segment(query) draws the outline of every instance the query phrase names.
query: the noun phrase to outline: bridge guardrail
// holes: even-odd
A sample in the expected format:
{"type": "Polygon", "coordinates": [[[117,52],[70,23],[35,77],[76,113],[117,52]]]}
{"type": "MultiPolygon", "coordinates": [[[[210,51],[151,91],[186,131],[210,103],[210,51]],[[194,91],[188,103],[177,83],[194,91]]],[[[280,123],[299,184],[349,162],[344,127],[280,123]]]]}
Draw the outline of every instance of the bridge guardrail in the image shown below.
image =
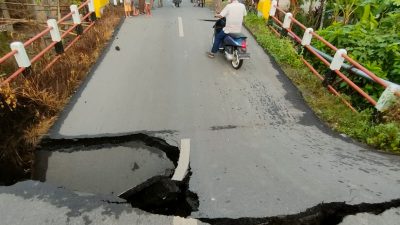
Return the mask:
{"type": "MultiPolygon", "coordinates": [[[[312,28],[308,28],[293,17],[293,16],[290,12],[286,12],[278,6],[277,0],[273,0],[269,14],[270,18],[268,22],[269,27],[278,35],[285,36],[289,36],[296,42],[301,45],[327,66],[330,70],[323,77],[303,56],[301,59],[306,66],[316,75],[331,92],[340,98],[343,103],[347,105],[350,109],[356,112],[356,110],[332,85],[337,75],[343,82],[345,82],[356,91],[370,103],[375,107],[378,103],[369,95],[357,85],[348,77],[340,71],[341,68],[346,67],[345,60],[350,63],[350,67],[347,65],[348,68],[357,68],[359,73],[363,73],[365,79],[367,77],[372,81],[386,89],[389,85],[394,85],[398,87],[400,86],[380,78],[347,55],[347,51],[344,49],[339,49],[317,34],[312,28]],[[311,46],[312,37],[320,41],[332,50],[336,52],[330,63],[326,58],[327,54],[321,54],[322,52],[311,46]],[[302,29],[304,33],[302,38],[292,31],[292,24],[296,25],[302,29]],[[285,16],[283,21],[280,21],[276,14],[280,13],[285,16]],[[278,27],[279,31],[275,29],[274,25],[278,27]]],[[[396,96],[400,96],[400,92],[395,92],[396,96]]]]}
{"type": "Polygon", "coordinates": [[[75,43],[80,39],[82,34],[86,33],[95,23],[96,19],[93,0],[88,0],[79,6],[75,5],[70,6],[70,12],[62,18],[57,21],[54,19],[47,20],[47,28],[42,31],[38,34],[23,43],[16,41],[10,44],[11,51],[0,58],[0,65],[14,56],[15,59],[19,68],[11,74],[7,76],[7,78],[0,83],[0,87],[5,85],[11,82],[21,74],[25,72],[29,72],[32,64],[34,64],[54,47],[56,52],[56,55],[53,60],[44,67],[43,71],[45,71],[51,67],[62,55],[66,51],[75,43]],[[25,48],[29,47],[32,43],[49,34],[49,32],[52,42],[30,59],[25,48]],[[60,33],[59,25],[72,18],[73,25],[61,34],[60,33]],[[63,41],[68,35],[73,34],[74,29],[76,33],[76,37],[69,42],[67,46],[63,47],[63,41]],[[81,10],[87,5],[87,13],[81,17],[79,10],[81,10]],[[88,23],[84,23],[85,19],[90,21],[88,23]]]}

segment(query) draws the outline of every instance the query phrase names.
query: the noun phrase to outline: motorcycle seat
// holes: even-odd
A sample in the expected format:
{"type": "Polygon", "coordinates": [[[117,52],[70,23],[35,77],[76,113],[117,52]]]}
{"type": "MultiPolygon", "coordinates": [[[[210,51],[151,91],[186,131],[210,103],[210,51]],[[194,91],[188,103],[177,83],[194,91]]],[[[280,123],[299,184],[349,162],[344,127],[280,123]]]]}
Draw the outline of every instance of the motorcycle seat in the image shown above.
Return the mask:
{"type": "Polygon", "coordinates": [[[229,33],[229,37],[230,35],[231,37],[236,39],[237,38],[247,38],[247,36],[246,36],[242,33],[229,33]]]}

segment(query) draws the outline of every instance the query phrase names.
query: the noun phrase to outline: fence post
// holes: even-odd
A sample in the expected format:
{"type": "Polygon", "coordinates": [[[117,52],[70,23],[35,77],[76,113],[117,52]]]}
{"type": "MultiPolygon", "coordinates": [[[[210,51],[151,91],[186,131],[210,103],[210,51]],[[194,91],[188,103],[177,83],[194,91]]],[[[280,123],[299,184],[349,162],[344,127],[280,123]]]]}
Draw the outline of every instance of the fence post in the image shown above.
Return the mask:
{"type": "Polygon", "coordinates": [[[275,0],[273,0],[271,6],[271,8],[269,12],[269,16],[275,16],[276,12],[277,1],[275,0]]]}
{"type": "Polygon", "coordinates": [[[347,54],[347,51],[344,49],[338,49],[335,54],[333,58],[329,68],[330,70],[326,73],[323,82],[323,84],[326,88],[328,85],[332,85],[335,82],[336,78],[335,70],[340,70],[344,62],[344,57],[341,55],[346,54],[347,54]]]}
{"type": "Polygon", "coordinates": [[[83,28],[81,24],[81,21],[79,11],[77,5],[72,5],[71,4],[70,9],[72,13],[72,15],[73,23],[77,25],[76,27],[76,31],[78,35],[81,35],[83,32],[83,28]]]}
{"type": "Polygon", "coordinates": [[[335,54],[333,59],[330,65],[330,69],[333,70],[340,70],[343,64],[345,59],[344,58],[342,55],[347,55],[347,51],[344,49],[338,49],[335,54]]]}
{"type": "Polygon", "coordinates": [[[16,50],[17,52],[14,56],[18,65],[18,67],[23,68],[21,67],[25,68],[23,74],[26,75],[30,74],[31,70],[31,63],[29,58],[27,54],[23,43],[21,42],[12,42],[10,45],[11,50],[16,50]]]}
{"type": "Polygon", "coordinates": [[[88,7],[88,9],[90,13],[90,17],[91,21],[95,21],[97,19],[96,17],[94,5],[94,0],[89,0],[88,7]]]}
{"type": "Polygon", "coordinates": [[[53,42],[57,42],[55,45],[55,50],[57,54],[61,54],[64,52],[64,48],[63,46],[61,37],[57,23],[58,22],[54,19],[50,19],[46,21],[49,27],[51,27],[50,34],[53,42]]]}
{"type": "Polygon", "coordinates": [[[301,43],[301,45],[306,46],[307,44],[307,46],[311,44],[312,35],[313,29],[311,28],[307,28],[304,33],[301,43]]]}
{"type": "Polygon", "coordinates": [[[283,29],[281,30],[282,36],[287,36],[288,31],[286,30],[290,29],[291,21],[292,14],[290,13],[286,13],[285,16],[282,26],[283,29]]]}
{"type": "Polygon", "coordinates": [[[271,7],[269,12],[268,25],[272,26],[273,24],[273,22],[271,18],[274,16],[275,16],[276,12],[277,1],[275,0],[273,0],[271,4],[271,7]]]}

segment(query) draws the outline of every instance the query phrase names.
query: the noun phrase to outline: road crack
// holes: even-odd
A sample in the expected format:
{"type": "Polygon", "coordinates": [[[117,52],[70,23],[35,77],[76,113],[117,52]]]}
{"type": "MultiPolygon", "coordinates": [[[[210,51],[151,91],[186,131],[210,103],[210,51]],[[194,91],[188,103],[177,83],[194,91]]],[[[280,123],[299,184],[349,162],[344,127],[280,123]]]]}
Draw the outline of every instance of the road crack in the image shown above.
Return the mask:
{"type": "Polygon", "coordinates": [[[226,218],[200,218],[201,221],[214,225],[260,225],[264,224],[273,225],[337,225],[341,223],[344,217],[361,213],[368,213],[378,215],[391,208],[400,207],[400,198],[386,202],[380,203],[363,203],[355,205],[350,205],[343,202],[321,203],[300,213],[291,215],[259,218],[240,218],[236,219],[226,218]]]}

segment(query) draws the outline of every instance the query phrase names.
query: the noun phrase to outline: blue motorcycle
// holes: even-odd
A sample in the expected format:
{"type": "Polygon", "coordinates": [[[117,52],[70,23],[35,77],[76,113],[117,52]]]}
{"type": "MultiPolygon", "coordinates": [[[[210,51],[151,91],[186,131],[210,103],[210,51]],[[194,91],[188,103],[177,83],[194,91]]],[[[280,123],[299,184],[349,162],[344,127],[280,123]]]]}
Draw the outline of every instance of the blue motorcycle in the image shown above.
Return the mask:
{"type": "MultiPolygon", "coordinates": [[[[231,62],[232,67],[235,69],[241,68],[244,59],[249,59],[250,55],[247,51],[247,38],[244,34],[240,33],[229,33],[224,39],[221,44],[219,48],[220,52],[224,53],[226,59],[231,62]]],[[[213,27],[214,29],[214,33],[212,41],[212,45],[214,43],[215,35],[222,30],[226,22],[226,18],[222,18],[217,20],[213,27]]]]}

